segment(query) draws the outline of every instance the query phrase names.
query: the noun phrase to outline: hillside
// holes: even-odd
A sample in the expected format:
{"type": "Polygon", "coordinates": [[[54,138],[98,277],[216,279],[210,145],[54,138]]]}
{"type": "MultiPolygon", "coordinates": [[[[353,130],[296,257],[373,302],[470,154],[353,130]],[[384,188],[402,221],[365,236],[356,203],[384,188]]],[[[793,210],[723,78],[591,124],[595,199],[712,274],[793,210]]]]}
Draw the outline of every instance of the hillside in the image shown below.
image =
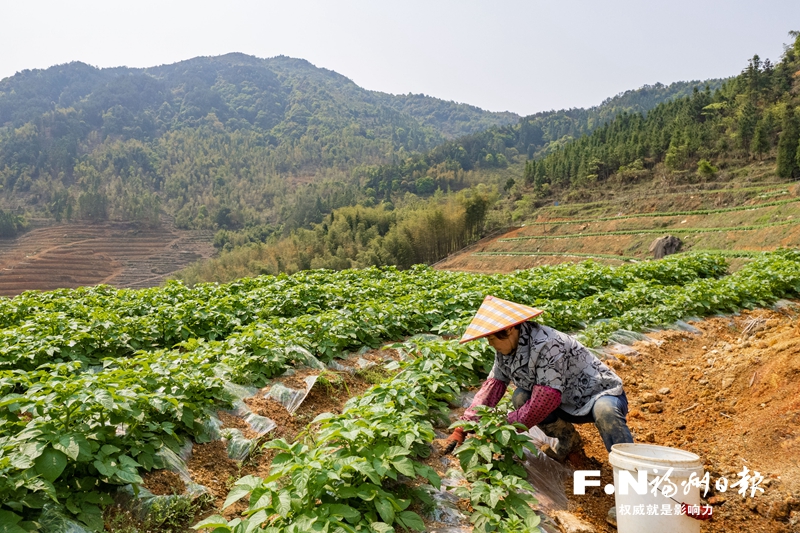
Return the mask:
{"type": "MultiPolygon", "coordinates": [[[[250,243],[274,242],[283,237],[295,241],[288,247],[291,257],[255,257],[252,249],[236,250],[248,265],[233,268],[210,265],[214,279],[264,272],[292,271],[313,266],[333,268],[379,264],[409,265],[418,262],[432,262],[474,240],[481,232],[487,207],[498,198],[492,186],[509,178],[522,182],[525,153],[547,151],[551,145],[582,135],[622,111],[641,111],[690,91],[695,82],[648,86],[610,98],[595,108],[544,113],[522,119],[512,113],[489,113],[472,106],[416,95],[394,95],[364,90],[345,77],[302,60],[283,57],[260,59],[238,53],[143,69],[118,68],[100,69],[77,63],[24,72],[0,81],[0,238],[21,235],[32,218],[41,224],[134,223],[153,233],[165,216],[176,226],[162,228],[167,243],[173,230],[216,232],[213,243],[226,251],[250,243]],[[346,218],[341,207],[359,212],[344,233],[339,228],[332,242],[323,243],[317,234],[328,235],[325,226],[346,218]],[[531,123],[548,133],[540,137],[525,137],[531,123]],[[460,196],[436,196],[436,190],[465,190],[460,196]],[[376,221],[360,229],[358,218],[376,221]],[[488,188],[472,190],[469,186],[487,182],[488,188]]],[[[21,281],[34,263],[14,260],[25,247],[12,240],[4,245],[4,262],[21,281]]],[[[89,284],[109,281],[106,274],[85,278],[90,269],[62,275],[89,284]]],[[[25,241],[36,246],[38,232],[25,241]]],[[[34,268],[30,279],[42,278],[34,268]]],[[[165,257],[165,264],[182,264],[165,257]]],[[[82,258],[66,264],[82,265],[82,258]]]]}
{"type": "Polygon", "coordinates": [[[152,137],[174,127],[192,125],[212,112],[229,130],[251,127],[277,134],[303,124],[302,114],[313,110],[317,123],[351,114],[358,120],[364,114],[387,112],[386,107],[396,110],[395,116],[387,115],[388,120],[400,120],[398,113],[433,126],[433,136],[449,136],[451,132],[470,133],[487,127],[514,122],[520,117],[512,112],[494,113],[471,106],[420,95],[397,96],[363,89],[341,74],[315,66],[307,61],[283,56],[265,59],[238,53],[212,57],[199,57],[172,64],[141,69],[122,67],[100,69],[78,62],[54,66],[43,70],[26,70],[0,81],[0,126],[19,127],[57,109],[75,108],[93,125],[108,133],[123,133],[127,136],[152,137]],[[135,130],[136,125],[145,126],[139,131],[135,130]],[[429,120],[433,114],[439,121],[429,120]]]}
{"type": "Polygon", "coordinates": [[[98,69],[78,62],[42,70],[24,71],[0,82],[0,206],[8,211],[65,219],[99,220],[110,219],[156,223],[162,210],[177,218],[179,226],[212,229],[267,223],[303,226],[336,206],[354,204],[358,193],[348,176],[353,166],[391,162],[393,154],[428,150],[453,135],[516,121],[514,113],[490,113],[474,107],[422,96],[397,97],[363,89],[345,77],[302,60],[283,57],[260,59],[238,53],[217,57],[203,57],[147,69],[116,68],[98,69]]]}
{"type": "Polygon", "coordinates": [[[625,113],[583,137],[526,162],[523,181],[509,184],[506,195],[486,217],[500,227],[514,227],[514,231],[488,239],[437,264],[441,268],[488,272],[503,271],[587,258],[614,263],[650,258],[649,245],[655,239],[670,233],[684,240],[683,250],[725,250],[736,255],[784,247],[799,247],[797,187],[800,170],[800,36],[793,31],[794,42],[776,65],[755,55],[740,75],[725,82],[717,91],[695,90],[691,95],[660,104],[645,115],[625,113]]]}
{"type": "MultiPolygon", "coordinates": [[[[311,268],[345,268],[393,264],[404,268],[419,262],[434,262],[475,240],[485,228],[492,229],[511,216],[488,211],[500,196],[499,191],[513,189],[515,196],[525,185],[525,152],[543,153],[575,136],[581,136],[611,120],[615,113],[644,112],[654,106],[692,93],[698,85],[710,88],[722,84],[718,79],[704,84],[692,82],[647,86],[618,95],[589,110],[577,109],[544,113],[521,119],[517,125],[499,127],[449,141],[423,154],[411,154],[395,164],[360,167],[353,172],[360,186],[361,206],[336,208],[327,217],[309,229],[301,228],[284,237],[250,229],[218,232],[215,244],[225,252],[218,258],[194,267],[178,275],[189,282],[231,280],[237,277],[311,268]],[[536,136],[528,135],[532,128],[541,133],[536,136]],[[447,189],[455,194],[440,194],[447,189]]],[[[502,212],[515,208],[504,201],[497,205],[502,212]]]]}
{"type": "MultiPolygon", "coordinates": [[[[512,113],[490,113],[471,106],[418,95],[391,95],[362,89],[340,74],[315,67],[306,61],[284,57],[261,59],[239,53],[216,57],[205,57],[144,69],[119,68],[99,69],[80,63],[22,72],[0,82],[0,207],[19,216],[33,215],[64,219],[99,220],[109,219],[156,223],[162,210],[173,216],[182,228],[229,229],[273,224],[284,231],[320,221],[323,215],[340,206],[381,201],[406,192],[428,195],[438,187],[464,188],[459,172],[503,167],[526,153],[547,150],[550,145],[583,135],[621,111],[645,111],[658,103],[685,93],[695,82],[648,86],[621,94],[592,109],[542,113],[522,120],[512,113]]],[[[24,225],[3,219],[3,234],[16,234],[24,225]]]]}
{"type": "Polygon", "coordinates": [[[513,222],[511,213],[505,212],[510,229],[491,236],[436,263],[436,268],[475,272],[509,272],[538,266],[591,259],[602,263],[615,265],[654,258],[649,246],[660,237],[672,235],[682,240],[681,251],[721,251],[739,259],[736,264],[759,252],[800,245],[800,187],[792,181],[777,178],[774,173],[775,160],[754,163],[737,169],[737,175],[726,172],[714,179],[692,184],[660,184],[655,188],[651,181],[610,189],[598,185],[581,191],[593,199],[589,202],[555,203],[535,209],[533,214],[513,222]]]}

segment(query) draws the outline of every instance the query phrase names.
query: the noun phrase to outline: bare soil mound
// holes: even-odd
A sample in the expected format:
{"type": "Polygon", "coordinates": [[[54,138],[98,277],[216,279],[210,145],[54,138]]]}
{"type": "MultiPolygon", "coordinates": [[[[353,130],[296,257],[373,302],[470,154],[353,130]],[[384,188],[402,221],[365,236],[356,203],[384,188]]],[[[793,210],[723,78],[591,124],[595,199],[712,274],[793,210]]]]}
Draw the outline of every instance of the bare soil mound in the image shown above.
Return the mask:
{"type": "MultiPolygon", "coordinates": [[[[738,316],[714,318],[692,324],[702,332],[695,334],[677,331],[664,331],[651,335],[662,344],[637,343],[634,347],[641,355],[621,358],[614,366],[625,382],[630,404],[629,423],[636,441],[675,447],[697,453],[705,462],[705,470],[711,475],[711,490],[703,501],[714,505],[713,520],[701,527],[704,532],[723,532],[746,531],[779,533],[800,531],[800,325],[798,321],[798,307],[777,311],[764,310],[748,311],[738,316]],[[724,492],[715,492],[714,481],[724,476],[732,485],[745,467],[764,476],[764,493],[743,497],[733,487],[724,492]]],[[[601,490],[582,496],[571,496],[570,510],[594,524],[598,531],[611,533],[616,531],[605,523],[605,517],[614,500],[601,490]]],[[[587,458],[575,467],[593,467],[602,469],[602,486],[613,481],[607,453],[594,426],[586,425],[578,428],[584,438],[587,458]]]]}

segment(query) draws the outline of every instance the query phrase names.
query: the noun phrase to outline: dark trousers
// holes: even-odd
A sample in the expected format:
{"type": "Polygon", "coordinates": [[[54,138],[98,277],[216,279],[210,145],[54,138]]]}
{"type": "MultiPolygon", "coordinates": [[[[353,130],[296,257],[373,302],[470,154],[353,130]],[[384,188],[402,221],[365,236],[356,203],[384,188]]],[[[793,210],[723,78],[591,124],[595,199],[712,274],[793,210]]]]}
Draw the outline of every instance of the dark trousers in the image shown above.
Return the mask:
{"type": "MultiPolygon", "coordinates": [[[[546,429],[542,427],[555,422],[560,419],[568,422],[580,424],[589,423],[594,423],[598,430],[606,448],[610,452],[612,444],[622,443],[633,443],[633,438],[627,425],[626,418],[628,411],[628,401],[624,392],[618,396],[605,395],[597,399],[588,414],[580,416],[570,414],[558,408],[545,418],[538,426],[547,435],[546,429]]],[[[515,409],[521,408],[530,398],[532,392],[517,388],[511,398],[515,409]]]]}

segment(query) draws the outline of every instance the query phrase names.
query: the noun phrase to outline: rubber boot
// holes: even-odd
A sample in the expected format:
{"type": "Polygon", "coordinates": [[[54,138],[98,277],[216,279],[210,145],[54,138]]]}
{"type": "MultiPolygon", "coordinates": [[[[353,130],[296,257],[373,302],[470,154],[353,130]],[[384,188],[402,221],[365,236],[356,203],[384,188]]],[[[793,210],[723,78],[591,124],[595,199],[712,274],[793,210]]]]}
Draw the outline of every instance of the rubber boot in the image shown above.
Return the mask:
{"type": "Polygon", "coordinates": [[[616,507],[614,506],[609,509],[606,519],[607,523],[615,528],[617,528],[617,514],[616,507]]]}
{"type": "Polygon", "coordinates": [[[541,451],[546,455],[559,462],[563,463],[571,452],[580,450],[582,447],[582,441],[580,435],[574,427],[572,423],[559,419],[554,422],[546,424],[541,424],[538,426],[544,434],[558,440],[554,447],[547,445],[542,446],[541,451]]]}

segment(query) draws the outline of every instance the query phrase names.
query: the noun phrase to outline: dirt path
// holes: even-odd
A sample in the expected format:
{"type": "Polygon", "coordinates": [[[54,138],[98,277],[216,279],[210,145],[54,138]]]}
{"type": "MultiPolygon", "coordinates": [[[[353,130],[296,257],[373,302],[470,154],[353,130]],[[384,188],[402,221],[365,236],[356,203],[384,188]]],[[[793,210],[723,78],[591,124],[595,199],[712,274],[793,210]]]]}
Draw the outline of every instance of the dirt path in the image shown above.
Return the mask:
{"type": "MultiPolygon", "coordinates": [[[[652,334],[661,344],[638,343],[634,347],[641,355],[621,358],[614,366],[625,382],[630,404],[629,423],[636,441],[675,447],[697,453],[705,462],[705,470],[711,474],[712,488],[716,479],[724,476],[733,484],[744,467],[764,475],[764,492],[753,498],[744,498],[733,489],[720,493],[710,492],[705,500],[714,505],[714,519],[700,529],[705,533],[742,531],[779,533],[800,532],[800,326],[798,318],[799,307],[777,311],[760,310],[743,312],[740,316],[714,318],[693,324],[701,334],[667,331],[652,334]]],[[[613,504],[613,497],[597,491],[583,496],[571,496],[570,510],[595,526],[599,532],[610,533],[616,531],[605,523],[606,512],[613,504]]],[[[574,467],[602,469],[602,485],[613,481],[607,454],[594,426],[578,427],[585,441],[586,460],[574,467]]]]}

